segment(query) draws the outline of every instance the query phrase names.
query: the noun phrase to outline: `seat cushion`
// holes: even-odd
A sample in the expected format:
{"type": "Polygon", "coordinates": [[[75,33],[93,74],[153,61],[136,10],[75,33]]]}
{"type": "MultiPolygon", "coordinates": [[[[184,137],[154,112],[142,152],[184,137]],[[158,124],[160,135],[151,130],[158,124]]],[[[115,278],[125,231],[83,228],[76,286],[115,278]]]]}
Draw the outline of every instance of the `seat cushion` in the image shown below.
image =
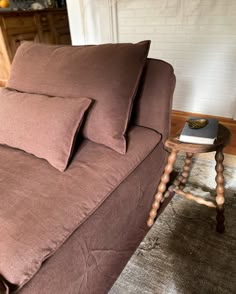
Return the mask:
{"type": "Polygon", "coordinates": [[[0,239],[0,280],[12,288],[20,288],[37,272],[43,261],[53,254],[82,223],[88,218],[152,151],[160,142],[161,136],[154,131],[140,127],[135,127],[128,133],[128,149],[126,155],[122,155],[102,145],[87,140],[83,141],[72,162],[65,173],[61,173],[42,160],[28,154],[0,145],[0,180],[1,184],[0,229],[0,235],[5,237],[0,239]]]}
{"type": "Polygon", "coordinates": [[[11,72],[7,85],[7,87],[23,92],[66,97],[87,97],[92,98],[94,102],[88,114],[83,131],[83,135],[87,138],[95,142],[103,144],[113,149],[122,154],[126,153],[126,144],[125,135],[131,112],[134,99],[149,49],[150,41],[144,41],[136,44],[106,44],[94,46],[64,46],[46,45],[27,42],[20,46],[13,61],[11,72]]]}
{"type": "Polygon", "coordinates": [[[21,149],[38,157],[45,159],[54,167],[61,171],[65,170],[71,157],[75,140],[77,135],[85,113],[92,101],[87,98],[78,98],[68,99],[57,97],[49,97],[44,95],[21,93],[3,88],[0,91],[0,144],[5,144],[12,147],[21,149]]]}

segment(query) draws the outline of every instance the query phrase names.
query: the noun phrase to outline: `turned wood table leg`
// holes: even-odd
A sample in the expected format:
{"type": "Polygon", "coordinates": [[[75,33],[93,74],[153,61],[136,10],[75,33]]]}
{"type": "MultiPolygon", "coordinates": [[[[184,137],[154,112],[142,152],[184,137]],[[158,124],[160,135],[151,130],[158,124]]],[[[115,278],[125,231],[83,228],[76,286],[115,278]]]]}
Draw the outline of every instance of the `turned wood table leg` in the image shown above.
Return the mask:
{"type": "Polygon", "coordinates": [[[164,194],[164,198],[162,198],[161,202],[164,202],[164,199],[169,197],[172,192],[177,188],[180,190],[183,190],[186,184],[189,174],[190,170],[191,162],[193,155],[193,153],[189,153],[189,151],[186,155],[184,166],[180,175],[178,175],[176,179],[175,179],[173,183],[164,194]]]}
{"type": "Polygon", "coordinates": [[[191,163],[193,155],[193,153],[191,153],[187,152],[184,165],[181,175],[179,186],[179,189],[182,190],[185,186],[187,182],[187,180],[189,176],[191,163]]]}
{"type": "Polygon", "coordinates": [[[149,214],[149,218],[147,222],[147,224],[150,228],[153,225],[155,217],[156,217],[158,209],[160,208],[161,202],[163,198],[163,195],[166,190],[166,186],[170,179],[170,173],[172,172],[174,164],[176,160],[177,155],[177,151],[172,151],[169,156],[168,159],[168,161],[165,167],[164,172],[161,178],[161,180],[158,186],[157,192],[156,192],[154,201],[152,205],[152,208],[149,214]]]}
{"type": "Polygon", "coordinates": [[[188,178],[190,170],[191,162],[193,155],[193,153],[191,153],[187,152],[183,168],[181,174],[177,176],[173,183],[175,188],[178,187],[179,187],[180,190],[184,190],[182,189],[184,188],[188,178]]]}
{"type": "Polygon", "coordinates": [[[224,168],[223,163],[224,157],[223,152],[223,148],[219,148],[216,152],[215,158],[216,162],[216,168],[215,166],[216,174],[216,179],[215,177],[216,183],[216,192],[217,214],[216,219],[217,223],[216,228],[217,232],[222,233],[223,233],[225,228],[224,223],[225,218],[224,215],[224,204],[225,200],[224,195],[224,178],[223,174],[224,168]]]}

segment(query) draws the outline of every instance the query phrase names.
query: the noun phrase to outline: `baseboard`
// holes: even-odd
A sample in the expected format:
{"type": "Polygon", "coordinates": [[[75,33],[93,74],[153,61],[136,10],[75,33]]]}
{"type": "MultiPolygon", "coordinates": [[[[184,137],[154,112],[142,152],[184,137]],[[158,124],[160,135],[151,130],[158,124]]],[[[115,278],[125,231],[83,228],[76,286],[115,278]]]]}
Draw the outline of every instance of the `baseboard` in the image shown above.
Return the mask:
{"type": "Polygon", "coordinates": [[[172,110],[172,116],[173,118],[176,117],[180,118],[182,120],[186,120],[189,116],[204,117],[215,118],[217,119],[222,123],[226,122],[224,123],[235,125],[236,127],[236,120],[232,119],[233,118],[228,118],[219,116],[215,116],[211,115],[203,114],[188,112],[181,111],[177,110],[172,110]]]}

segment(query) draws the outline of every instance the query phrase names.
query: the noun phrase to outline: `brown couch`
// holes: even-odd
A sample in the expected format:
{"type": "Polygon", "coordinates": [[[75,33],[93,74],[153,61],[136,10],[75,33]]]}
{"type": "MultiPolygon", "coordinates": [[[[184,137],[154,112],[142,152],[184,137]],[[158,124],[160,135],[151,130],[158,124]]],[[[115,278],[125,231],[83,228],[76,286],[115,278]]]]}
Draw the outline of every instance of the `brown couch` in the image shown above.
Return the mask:
{"type": "MultiPolygon", "coordinates": [[[[167,153],[164,147],[164,142],[168,136],[170,128],[170,117],[175,80],[173,69],[167,62],[154,59],[147,59],[140,79],[126,136],[127,148],[126,154],[121,154],[103,145],[86,138],[81,139],[76,143],[75,152],[67,169],[63,174],[43,160],[16,149],[0,145],[0,174],[2,193],[0,215],[2,226],[0,233],[4,240],[0,242],[0,293],[43,294],[107,293],[148,231],[146,223],[152,200],[165,164],[167,153]]],[[[15,66],[7,86],[12,91],[24,91],[19,89],[12,79],[16,77],[15,66]]]]}

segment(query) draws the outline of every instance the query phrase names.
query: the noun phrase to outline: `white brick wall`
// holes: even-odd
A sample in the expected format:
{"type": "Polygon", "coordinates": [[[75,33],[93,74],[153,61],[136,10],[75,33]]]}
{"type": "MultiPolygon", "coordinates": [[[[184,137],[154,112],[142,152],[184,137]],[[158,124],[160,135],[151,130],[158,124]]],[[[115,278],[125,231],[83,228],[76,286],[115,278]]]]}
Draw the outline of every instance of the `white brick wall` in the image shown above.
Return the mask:
{"type": "Polygon", "coordinates": [[[236,112],[236,0],[117,0],[118,34],[119,42],[136,42],[145,39],[151,39],[152,43],[149,56],[151,57],[163,59],[173,65],[177,78],[177,84],[174,99],[174,109],[191,112],[196,112],[227,117],[233,117],[236,112]]]}

